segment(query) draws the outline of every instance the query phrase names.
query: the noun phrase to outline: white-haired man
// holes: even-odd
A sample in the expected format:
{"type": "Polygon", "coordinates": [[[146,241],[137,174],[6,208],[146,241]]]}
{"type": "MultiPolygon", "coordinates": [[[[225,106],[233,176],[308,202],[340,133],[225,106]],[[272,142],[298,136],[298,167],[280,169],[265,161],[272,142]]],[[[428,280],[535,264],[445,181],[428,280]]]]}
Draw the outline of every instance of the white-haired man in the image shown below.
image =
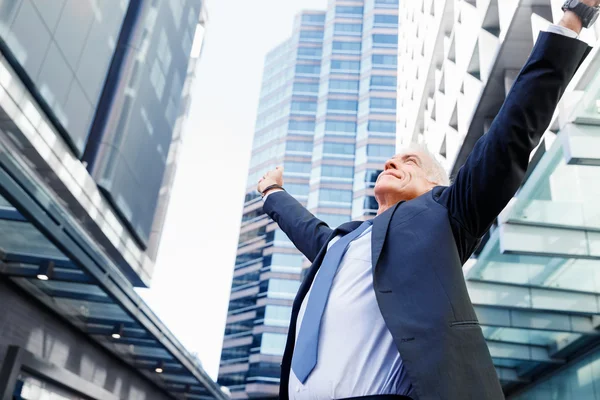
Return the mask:
{"type": "Polygon", "coordinates": [[[549,124],[560,97],[589,49],[577,36],[582,26],[589,26],[597,18],[600,0],[568,0],[563,7],[565,13],[561,22],[540,35],[534,48],[488,132],[478,142],[451,186],[442,168],[428,152],[413,147],[387,161],[373,191],[379,204],[378,215],[371,221],[346,223],[334,230],[316,218],[283,190],[282,169],[266,173],[257,188],[265,197],[264,210],[290,238],[298,249],[313,263],[294,301],[288,337],[282,363],[280,399],[348,399],[495,400],[504,398],[484,337],[468,295],[461,267],[476,248],[480,239],[518,189],[523,180],[531,152],[549,124]]]}

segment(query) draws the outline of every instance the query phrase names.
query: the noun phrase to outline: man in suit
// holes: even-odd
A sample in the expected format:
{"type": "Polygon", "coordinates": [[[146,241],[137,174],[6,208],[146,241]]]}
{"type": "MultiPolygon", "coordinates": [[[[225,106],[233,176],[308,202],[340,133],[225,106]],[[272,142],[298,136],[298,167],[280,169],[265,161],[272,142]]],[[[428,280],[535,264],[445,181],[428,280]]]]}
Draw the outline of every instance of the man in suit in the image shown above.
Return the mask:
{"type": "Polygon", "coordinates": [[[269,172],[259,181],[258,188],[265,198],[264,210],[289,237],[298,249],[313,263],[294,301],[288,336],[282,363],[280,399],[342,399],[346,398],[403,399],[495,400],[504,398],[500,384],[464,282],[462,266],[476,248],[481,238],[520,186],[528,165],[529,156],[548,126],[564,90],[590,48],[576,38],[583,27],[594,23],[600,0],[569,0],[564,7],[565,13],[560,23],[541,33],[534,48],[488,132],[477,143],[452,185],[432,156],[421,149],[409,149],[387,161],[374,189],[379,206],[378,214],[372,221],[347,223],[333,230],[310,213],[283,189],[282,168],[269,172]]]}

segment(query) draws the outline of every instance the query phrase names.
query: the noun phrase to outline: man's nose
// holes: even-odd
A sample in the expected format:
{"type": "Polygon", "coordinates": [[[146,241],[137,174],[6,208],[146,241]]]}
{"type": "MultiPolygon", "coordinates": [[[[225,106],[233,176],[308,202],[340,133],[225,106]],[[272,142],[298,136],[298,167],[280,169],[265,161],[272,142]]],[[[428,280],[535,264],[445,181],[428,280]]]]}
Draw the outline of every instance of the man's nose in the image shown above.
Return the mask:
{"type": "Polygon", "coordinates": [[[392,169],[398,169],[398,167],[397,162],[393,159],[391,159],[387,161],[384,168],[385,170],[392,169]]]}

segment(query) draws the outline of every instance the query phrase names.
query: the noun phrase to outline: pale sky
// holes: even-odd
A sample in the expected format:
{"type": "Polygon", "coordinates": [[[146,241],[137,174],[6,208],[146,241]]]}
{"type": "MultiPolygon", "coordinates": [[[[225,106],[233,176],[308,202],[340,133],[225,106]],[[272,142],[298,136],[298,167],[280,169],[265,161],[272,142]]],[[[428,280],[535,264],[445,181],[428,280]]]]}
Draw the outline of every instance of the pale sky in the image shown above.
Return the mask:
{"type": "Polygon", "coordinates": [[[185,130],[184,148],[180,160],[151,289],[139,291],[151,307],[188,350],[197,353],[207,373],[216,381],[242,210],[264,59],[265,53],[290,36],[294,17],[302,9],[325,9],[327,0],[210,0],[208,5],[209,21],[203,52],[198,68],[190,114],[185,130]]]}

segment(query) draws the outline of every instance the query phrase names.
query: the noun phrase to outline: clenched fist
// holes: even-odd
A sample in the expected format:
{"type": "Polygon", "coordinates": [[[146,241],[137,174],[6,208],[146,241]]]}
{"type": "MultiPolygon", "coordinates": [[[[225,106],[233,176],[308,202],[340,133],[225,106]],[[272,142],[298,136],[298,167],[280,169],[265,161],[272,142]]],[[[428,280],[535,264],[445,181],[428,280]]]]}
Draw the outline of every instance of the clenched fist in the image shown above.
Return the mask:
{"type": "Polygon", "coordinates": [[[268,172],[259,180],[257,187],[257,191],[262,194],[263,191],[268,187],[272,185],[278,185],[283,186],[283,167],[277,167],[276,169],[268,172]]]}

